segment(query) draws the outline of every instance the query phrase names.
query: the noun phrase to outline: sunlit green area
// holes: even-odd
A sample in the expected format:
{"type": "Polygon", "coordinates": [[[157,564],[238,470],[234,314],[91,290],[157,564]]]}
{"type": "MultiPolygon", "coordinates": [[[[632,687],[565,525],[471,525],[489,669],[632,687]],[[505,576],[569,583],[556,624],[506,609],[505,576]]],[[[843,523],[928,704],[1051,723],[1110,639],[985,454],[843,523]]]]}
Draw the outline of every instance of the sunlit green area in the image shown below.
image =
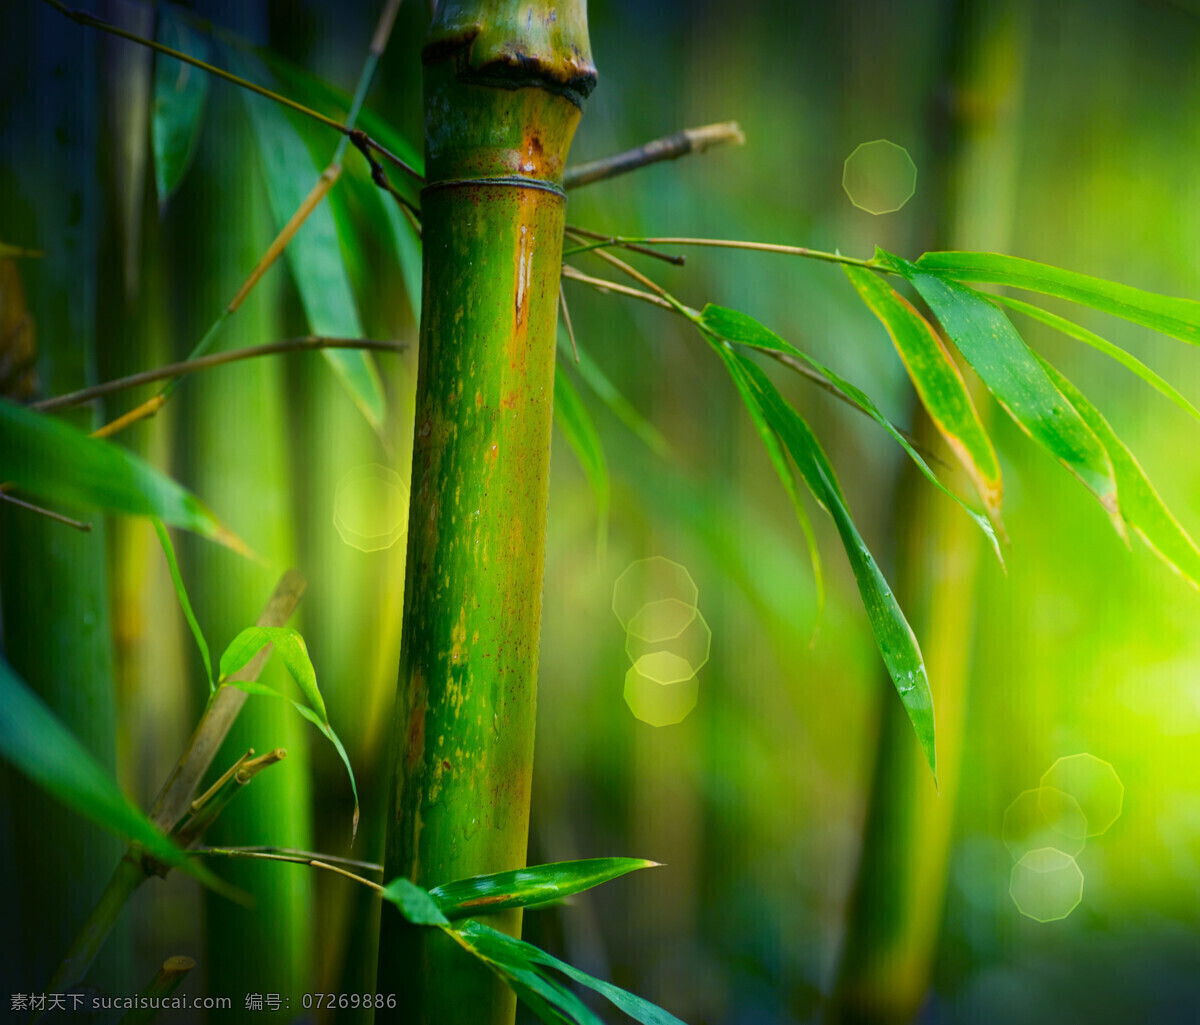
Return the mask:
{"type": "MultiPolygon", "coordinates": [[[[581,458],[560,419],[552,446],[529,864],[623,855],[664,864],[524,915],[524,936],[562,959],[656,1002],[690,1025],[819,1022],[1188,1022],[1200,1004],[1200,594],[1043,450],[963,371],[1003,472],[1003,567],[964,510],[934,490],[876,421],[775,361],[757,361],[825,446],[854,521],[907,614],[926,661],[938,733],[936,785],[888,676],[833,519],[804,495],[822,561],[823,602],[798,517],[727,370],[691,323],[651,304],[565,279],[558,361],[595,429],[604,465],[581,458]]],[[[726,145],[570,191],[567,223],[607,235],[757,240],[869,258],[877,246],[910,260],[935,250],[999,251],[1171,296],[1200,298],[1200,9],[1195,2],[717,3],[591,0],[591,43],[600,78],[577,133],[571,162],[592,161],[688,127],[737,119],[746,145],[726,145]],[[848,196],[849,154],[879,138],[901,148],[916,173],[914,193],[882,211],[848,196]]],[[[290,248],[216,335],[215,352],[318,334],[397,342],[376,353],[382,420],[346,389],[355,367],[310,350],[230,363],[182,379],[168,405],[114,439],[193,491],[257,558],[179,533],[179,568],[214,660],[255,619],[288,566],[308,580],[296,617],[332,724],[354,769],[362,818],[351,846],[354,800],[338,750],[286,702],[251,697],[210,778],[251,749],[288,751],[223,812],[206,843],[295,848],[381,862],[409,511],[420,268],[418,239],[353,146],[310,234],[308,278],[351,300],[358,324],[321,313],[290,248]]],[[[295,151],[265,143],[250,100],[226,82],[208,82],[200,131],[162,204],[150,129],[161,62],[23,0],[0,14],[0,242],[45,251],[45,258],[0,259],[0,375],[7,398],[41,398],[186,358],[233,298],[276,232],[334,156],[338,134],[286,114],[295,151]],[[36,389],[28,388],[21,345],[36,346],[36,389]]],[[[82,701],[63,719],[141,808],[152,805],[208,698],[207,674],[150,523],[91,511],[90,535],[9,505],[0,508],[0,590],[5,658],[30,684],[71,694],[108,670],[109,717],[82,701]],[[27,610],[58,600],[55,621],[27,610]]],[[[175,873],[141,887],[113,938],[127,953],[96,968],[131,994],[172,954],[196,959],[181,993],[292,992],[291,1019],[303,992],[389,992],[374,976],[379,899],[346,879],[302,865],[211,860],[211,869],[259,901],[245,909],[175,873]]],[[[613,250],[696,311],[709,302],[745,312],[864,391],[972,509],[982,507],[971,479],[921,411],[897,348],[839,267],[790,255],[665,245],[685,266],[613,250]]],[[[0,995],[42,990],[123,848],[3,766],[0,859],[16,896],[0,995]],[[65,885],[66,848],[94,850],[95,873],[65,885]]],[[[332,116],[343,118],[379,13],[374,0],[197,0],[185,45],[332,116]]],[[[1021,337],[1100,409],[1188,534],[1200,532],[1200,423],[1104,353],[1013,311],[1021,337]]],[[[420,49],[429,5],[404,3],[366,105],[365,130],[421,162],[420,49]]],[[[1120,346],[1200,404],[1200,354],[1193,344],[1041,294],[1037,303],[1120,346]]],[[[156,394],[158,383],[109,396],[68,416],[91,430],[156,394]]],[[[303,705],[308,696],[276,657],[261,679],[303,705]]],[[[567,260],[585,274],[635,284],[592,253],[567,260]]],[[[151,8],[130,2],[132,31],[154,35],[151,8]]],[[[391,182],[418,204],[419,188],[390,166],[391,182]]]]}

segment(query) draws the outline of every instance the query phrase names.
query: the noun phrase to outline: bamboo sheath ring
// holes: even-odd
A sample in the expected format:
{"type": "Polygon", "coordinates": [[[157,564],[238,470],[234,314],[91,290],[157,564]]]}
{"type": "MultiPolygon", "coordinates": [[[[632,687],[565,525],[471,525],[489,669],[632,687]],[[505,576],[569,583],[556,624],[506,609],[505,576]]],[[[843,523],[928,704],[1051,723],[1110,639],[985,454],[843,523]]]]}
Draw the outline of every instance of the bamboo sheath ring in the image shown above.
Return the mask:
{"type": "Polygon", "coordinates": [[[505,186],[535,189],[549,192],[565,199],[567,194],[563,188],[549,181],[517,175],[510,176],[443,180],[427,184],[421,191],[422,195],[443,188],[472,185],[477,186],[505,186]]]}

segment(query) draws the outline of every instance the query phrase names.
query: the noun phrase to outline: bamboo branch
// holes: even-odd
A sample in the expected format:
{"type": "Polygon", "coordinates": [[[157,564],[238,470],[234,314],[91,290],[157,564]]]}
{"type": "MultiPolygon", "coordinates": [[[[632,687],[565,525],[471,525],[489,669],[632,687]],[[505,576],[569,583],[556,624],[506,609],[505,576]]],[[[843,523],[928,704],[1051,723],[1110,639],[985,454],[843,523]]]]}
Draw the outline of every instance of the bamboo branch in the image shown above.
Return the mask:
{"type": "Polygon", "coordinates": [[[4,501],[64,524],[84,532],[90,532],[92,527],[90,522],[82,522],[45,508],[14,497],[0,487],[0,498],[4,501]]]}
{"type": "Polygon", "coordinates": [[[330,348],[339,349],[363,349],[375,351],[399,352],[408,348],[410,343],[399,340],[383,340],[313,336],[305,336],[272,343],[219,352],[141,372],[31,404],[30,408],[43,411],[78,405],[93,399],[160,380],[177,377],[242,360],[265,356],[330,348]]]}
{"type": "MultiPolygon", "coordinates": [[[[680,237],[646,237],[610,236],[590,231],[590,237],[600,240],[590,249],[600,249],[606,246],[622,246],[629,247],[633,244],[648,246],[664,245],[673,246],[693,246],[745,250],[797,256],[829,262],[861,267],[885,273],[897,273],[888,267],[871,259],[861,259],[804,247],[739,240],[680,237]]],[[[581,234],[586,233],[581,229],[574,229],[581,234]]]]}
{"type": "MultiPolygon", "coordinates": [[[[226,686],[219,689],[206,708],[187,748],[168,778],[149,815],[151,822],[165,833],[171,833],[188,812],[196,789],[228,733],[248,694],[233,687],[226,686]]],[[[77,935],[49,985],[48,991],[65,992],[84,978],[126,903],[151,873],[140,848],[133,844],[124,854],[101,897],[77,935]]],[[[283,626],[290,617],[305,589],[305,579],[295,570],[288,570],[281,578],[256,623],[260,626],[283,626]]],[[[256,680],[272,649],[268,644],[234,677],[243,680],[256,680]]]]}
{"type": "Polygon", "coordinates": [[[195,847],[190,850],[189,854],[205,856],[242,857],[261,857],[300,863],[309,863],[315,860],[359,868],[378,873],[383,873],[383,866],[377,863],[291,848],[261,845],[217,847],[195,847]]]}
{"type": "Polygon", "coordinates": [[[138,1005],[128,1011],[120,1020],[119,1025],[148,1025],[155,1019],[162,1005],[162,1001],[172,995],[196,963],[193,959],[185,956],[174,956],[167,959],[155,975],[139,994],[138,1005]]]}
{"type": "MultiPolygon", "coordinates": [[[[614,245],[649,256],[674,265],[681,266],[686,264],[685,256],[665,254],[638,244],[624,241],[617,237],[609,236],[574,225],[567,225],[565,229],[577,235],[600,241],[608,245],[614,245]]],[[[564,252],[564,258],[578,252],[586,251],[586,248],[573,251],[564,252]]],[[[588,249],[598,247],[588,246],[588,249]]]]}
{"type": "Polygon", "coordinates": [[[745,138],[737,122],[726,122],[683,130],[647,143],[639,147],[599,160],[567,169],[564,176],[564,187],[571,189],[630,172],[660,161],[677,159],[691,153],[701,153],[715,146],[728,143],[743,145],[745,138]]]}

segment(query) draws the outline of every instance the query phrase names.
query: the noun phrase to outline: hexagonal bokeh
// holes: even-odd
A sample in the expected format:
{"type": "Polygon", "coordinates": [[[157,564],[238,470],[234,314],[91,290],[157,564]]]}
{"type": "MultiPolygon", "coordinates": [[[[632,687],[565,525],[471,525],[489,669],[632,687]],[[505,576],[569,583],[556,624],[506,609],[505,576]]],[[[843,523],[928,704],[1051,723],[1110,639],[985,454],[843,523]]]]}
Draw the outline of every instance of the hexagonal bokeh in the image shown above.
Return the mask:
{"type": "Polygon", "coordinates": [[[649,605],[674,599],[689,610],[697,606],[698,588],[687,569],[680,564],[659,556],[633,562],[615,581],[613,596],[613,610],[624,629],[629,630],[631,621],[649,605]]]}
{"type": "Polygon", "coordinates": [[[698,698],[698,680],[695,675],[665,683],[659,682],[654,676],[672,677],[685,668],[690,672],[685,663],[672,669],[669,662],[672,657],[667,653],[661,653],[665,658],[649,655],[630,668],[625,677],[624,698],[634,716],[640,720],[654,726],[664,726],[681,722],[695,708],[698,698]]]}
{"type": "Polygon", "coordinates": [[[1074,797],[1086,818],[1088,837],[1098,836],[1107,831],[1120,815],[1122,810],[1124,787],[1112,765],[1088,753],[1080,753],[1058,759],[1043,776],[1041,782],[1043,787],[1054,787],[1074,797]]]}
{"type": "Polygon", "coordinates": [[[859,145],[844,162],[843,188],[853,205],[875,215],[897,211],[905,205],[915,192],[917,169],[906,149],[887,140],[879,139],[859,145]]]}
{"type": "Polygon", "coordinates": [[[358,466],[347,472],[337,486],[334,498],[333,523],[344,543],[365,552],[387,549],[407,534],[409,506],[409,487],[399,474],[384,465],[371,463],[358,466]]]}
{"type": "Polygon", "coordinates": [[[1083,850],[1087,833],[1087,820],[1074,797],[1052,787],[1042,787],[1037,789],[1023,791],[1006,809],[1003,820],[1002,837],[1014,860],[1019,860],[1029,851],[1046,848],[1056,849],[1074,858],[1083,850]]]}
{"type": "Polygon", "coordinates": [[[1010,897],[1022,914],[1039,922],[1047,922],[1064,919],[1081,903],[1084,877],[1073,857],[1053,848],[1042,848],[1026,852],[1013,869],[1010,879],[1010,897]]]}
{"type": "Polygon", "coordinates": [[[694,606],[689,607],[676,598],[647,603],[630,621],[627,634],[626,653],[633,663],[656,652],[669,653],[687,662],[694,673],[708,661],[711,645],[711,630],[699,609],[694,606]]]}

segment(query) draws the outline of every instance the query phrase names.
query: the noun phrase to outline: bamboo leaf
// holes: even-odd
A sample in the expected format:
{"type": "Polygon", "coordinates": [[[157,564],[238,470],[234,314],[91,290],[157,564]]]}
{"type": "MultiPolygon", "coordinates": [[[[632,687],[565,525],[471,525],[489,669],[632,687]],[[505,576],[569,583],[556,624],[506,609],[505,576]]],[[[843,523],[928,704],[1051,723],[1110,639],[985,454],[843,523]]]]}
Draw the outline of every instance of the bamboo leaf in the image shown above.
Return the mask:
{"type": "Polygon", "coordinates": [[[886,328],[931,419],[970,477],[993,522],[1000,525],[1003,487],[999,465],[992,444],[979,418],[961,373],[939,335],[908,301],[898,294],[876,275],[862,268],[844,266],[845,272],[867,306],[886,328]]]}
{"type": "Polygon", "coordinates": [[[991,297],[996,301],[1031,317],[1065,334],[1097,349],[1124,365],[1194,418],[1200,420],[1200,412],[1179,392],[1159,375],[1127,351],[1073,322],[1012,297],[996,295],[991,297]]]}
{"type": "Polygon", "coordinates": [[[220,658],[220,672],[222,681],[243,667],[266,645],[273,644],[275,653],[279,655],[308,702],[322,723],[328,724],[328,716],[303,637],[292,627],[275,627],[251,626],[241,631],[230,643],[220,658]]]}
{"type": "Polygon", "coordinates": [[[180,573],[175,552],[169,535],[162,521],[153,516],[151,520],[167,560],[170,573],[177,596],[204,663],[209,691],[213,691],[214,687],[210,652],[205,638],[196,618],[180,573]]]}
{"type": "MultiPolygon", "coordinates": [[[[598,979],[556,958],[532,944],[516,939],[473,920],[457,930],[484,958],[508,970],[507,966],[533,966],[542,979],[550,979],[542,969],[551,968],[602,995],[623,1012],[644,1025],[685,1025],[680,1019],[654,1004],[611,983],[598,979]]],[[[576,1017],[571,1019],[580,1023],[598,1021],[589,1010],[587,1018],[576,1017]]]]}
{"type": "Polygon", "coordinates": [[[919,645],[888,584],[852,520],[831,465],[805,420],[783,400],[760,367],[724,343],[714,343],[748,407],[755,405],[786,446],[811,491],[832,516],[853,571],[880,652],[902,702],[936,782],[935,726],[931,692],[919,645]]]}
{"type": "MultiPolygon", "coordinates": [[[[637,411],[582,347],[578,347],[578,362],[574,363],[574,354],[570,356],[584,382],[618,419],[638,437],[651,451],[665,459],[673,458],[673,450],[670,444],[657,428],[637,411]]],[[[560,334],[559,349],[564,356],[571,352],[560,334]]]]}
{"type": "Polygon", "coordinates": [[[702,312],[699,323],[704,328],[720,337],[761,349],[786,353],[810,366],[857,404],[863,411],[878,423],[903,447],[926,478],[961,507],[988,538],[999,561],[1004,564],[998,539],[990,520],[973,510],[941,482],[908,441],[882,413],[865,393],[749,316],[734,310],[708,304],[702,312]]]}
{"type": "Polygon", "coordinates": [[[420,237],[407,217],[403,216],[396,203],[391,196],[372,186],[377,202],[381,204],[385,218],[415,322],[420,324],[422,305],[422,251],[420,237]]]}
{"type": "Polygon", "coordinates": [[[1200,588],[1200,550],[1164,504],[1138,462],[1096,408],[1074,386],[1053,367],[1039,356],[1039,362],[1083,417],[1105,446],[1112,460],[1121,496],[1121,512],[1126,521],[1165,563],[1195,587],[1200,588]]]}
{"type": "MultiPolygon", "coordinates": [[[[817,613],[818,621],[823,611],[826,597],[823,566],[812,523],[804,506],[792,472],[789,466],[779,438],[764,414],[753,394],[745,387],[745,383],[732,360],[732,350],[718,343],[716,349],[729,370],[781,483],[790,500],[805,538],[813,571],[817,602],[817,613]]],[[[821,495],[813,492],[816,502],[828,511],[821,495]]]]}
{"type": "MultiPolygon", "coordinates": [[[[159,53],[156,59],[152,124],[152,140],[158,201],[161,207],[179,186],[189,166],[198,142],[208,88],[208,75],[200,69],[159,53]]],[[[190,29],[167,3],[159,7],[157,42],[201,60],[208,61],[208,46],[204,37],[190,29]]]]}
{"type": "Polygon", "coordinates": [[[1029,435],[1080,479],[1105,507],[1115,528],[1124,536],[1124,525],[1118,509],[1117,487],[1111,460],[1094,432],[1056,386],[999,307],[982,294],[942,275],[926,273],[908,262],[880,251],[881,256],[914,285],[957,347],[1009,415],[1029,435]]]}
{"type": "Polygon", "coordinates": [[[1194,344],[1200,344],[1200,301],[1169,297],[1024,259],[992,253],[970,252],[935,252],[923,254],[916,263],[917,269],[963,281],[1008,285],[1062,298],[1120,317],[1194,344]]]}
{"type": "Polygon", "coordinates": [[[449,922],[429,893],[406,878],[401,877],[393,880],[384,887],[382,897],[397,907],[404,918],[414,925],[431,926],[448,926],[449,922]]]}
{"type": "Polygon", "coordinates": [[[113,512],[152,516],[219,542],[243,554],[250,554],[244,543],[224,527],[204,505],[185,488],[124,449],[108,441],[92,438],[60,420],[0,399],[0,478],[45,498],[70,504],[97,507],[113,512]]]}
{"type": "Polygon", "coordinates": [[[343,763],[348,775],[354,801],[354,808],[352,818],[352,841],[357,832],[360,816],[360,808],[355,776],[347,753],[341,741],[328,721],[324,720],[311,708],[293,700],[268,685],[257,681],[239,680],[224,680],[221,686],[232,686],[248,694],[275,698],[287,701],[295,708],[298,713],[318,729],[334,747],[343,763]]]}
{"type": "Polygon", "coordinates": [[[210,872],[170,841],[124,796],[108,774],[35,693],[13,671],[6,661],[0,658],[0,755],[28,778],[75,811],[109,831],[142,845],[152,856],[166,864],[182,868],[208,884],[225,888],[210,872]]]}
{"type": "Polygon", "coordinates": [[[452,919],[516,908],[527,908],[545,904],[589,889],[633,871],[658,866],[656,862],[632,858],[610,857],[553,863],[458,880],[437,887],[429,891],[443,914],[452,919]]]}
{"type": "Polygon", "coordinates": [[[555,374],[554,417],[583,469],[596,499],[597,509],[597,552],[603,552],[606,543],[610,497],[610,484],[607,464],[601,442],[593,422],[578,393],[563,368],[559,367],[555,374]]]}
{"type": "MultiPolygon", "coordinates": [[[[360,337],[364,335],[344,262],[341,258],[335,223],[329,205],[318,203],[285,250],[311,331],[315,334],[336,337],[360,337]]],[[[270,205],[278,226],[282,229],[300,207],[321,175],[302,139],[286,115],[275,103],[245,90],[239,90],[254,130],[270,205]]],[[[325,348],[321,351],[377,434],[383,430],[385,402],[381,380],[371,354],[358,350],[325,348]]],[[[223,49],[231,68],[239,75],[274,89],[275,83],[260,60],[228,47],[223,49]]]]}

